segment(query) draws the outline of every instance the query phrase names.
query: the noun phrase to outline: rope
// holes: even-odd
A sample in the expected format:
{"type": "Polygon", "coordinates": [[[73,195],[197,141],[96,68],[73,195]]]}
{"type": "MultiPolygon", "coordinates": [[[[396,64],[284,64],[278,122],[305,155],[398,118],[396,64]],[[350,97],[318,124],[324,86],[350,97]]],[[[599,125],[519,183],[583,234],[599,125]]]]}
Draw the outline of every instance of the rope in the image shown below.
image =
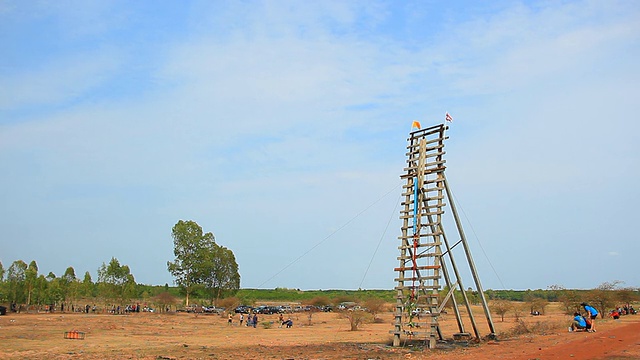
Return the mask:
{"type": "Polygon", "coordinates": [[[390,193],[396,190],[402,184],[400,183],[383,195],[376,200],[349,220],[312,247],[292,261],[280,270],[259,285],[258,288],[262,287],[264,285],[293,265],[316,248],[322,244],[327,240],[340,231],[376,204],[390,193]]]}
{"type": "Polygon", "coordinates": [[[374,252],[372,256],[366,269],[362,279],[358,287],[359,289],[363,287],[362,286],[370,268],[373,261],[376,255],[381,243],[382,242],[390,224],[393,218],[395,217],[398,205],[399,204],[402,197],[402,195],[400,195],[397,201],[392,213],[382,234],[374,252]]]}
{"type": "Polygon", "coordinates": [[[501,279],[485,251],[471,223],[459,201],[453,192],[450,190],[452,195],[454,199],[468,223],[481,250],[482,250],[483,254],[497,278],[501,285],[503,289],[508,289],[504,285],[501,279]]]}

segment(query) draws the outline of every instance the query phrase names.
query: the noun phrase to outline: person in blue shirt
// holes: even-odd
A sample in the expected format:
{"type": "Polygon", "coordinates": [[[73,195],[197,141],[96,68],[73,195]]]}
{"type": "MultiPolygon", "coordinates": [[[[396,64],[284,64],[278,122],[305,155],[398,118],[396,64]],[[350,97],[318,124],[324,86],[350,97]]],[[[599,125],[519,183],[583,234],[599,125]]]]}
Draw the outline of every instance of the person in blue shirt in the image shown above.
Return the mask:
{"type": "Polygon", "coordinates": [[[590,330],[591,332],[595,332],[596,331],[595,326],[595,320],[599,314],[597,310],[593,307],[586,303],[581,303],[581,304],[587,312],[587,318],[591,320],[591,326],[590,330]]]}
{"type": "Polygon", "coordinates": [[[574,315],[573,321],[570,328],[569,327],[569,331],[586,330],[587,330],[587,324],[585,319],[581,314],[576,312],[574,315]]]}

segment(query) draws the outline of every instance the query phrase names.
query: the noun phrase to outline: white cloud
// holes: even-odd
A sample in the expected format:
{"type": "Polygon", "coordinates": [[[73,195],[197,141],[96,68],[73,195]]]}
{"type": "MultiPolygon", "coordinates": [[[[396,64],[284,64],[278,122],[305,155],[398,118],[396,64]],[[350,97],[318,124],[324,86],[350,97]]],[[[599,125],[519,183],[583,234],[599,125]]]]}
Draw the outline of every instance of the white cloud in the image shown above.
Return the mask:
{"type": "MultiPolygon", "coordinates": [[[[138,280],[153,283],[171,256],[168,229],[179,219],[194,219],[238,254],[245,284],[256,286],[346,222],[397,182],[404,163],[405,138],[412,119],[421,120],[425,126],[442,119],[446,110],[454,116],[448,145],[448,177],[467,207],[489,254],[495,254],[498,272],[513,274],[506,286],[545,287],[544,280],[511,270],[516,261],[499,255],[507,248],[564,265],[571,251],[593,241],[593,225],[605,220],[620,239],[628,235],[619,223],[634,212],[618,199],[635,199],[638,176],[637,111],[638,10],[623,2],[611,7],[593,3],[514,5],[489,16],[474,14],[435,36],[406,39],[377,29],[380,24],[404,24],[404,19],[390,19],[387,6],[337,2],[326,5],[270,2],[226,5],[197,3],[183,35],[141,50],[139,56],[126,55],[125,39],[97,44],[93,51],[76,50],[2,77],[0,108],[16,113],[39,106],[57,109],[7,122],[0,130],[0,162],[11,176],[3,178],[3,197],[13,211],[4,213],[8,234],[21,235],[34,213],[45,218],[47,232],[32,227],[29,242],[42,238],[77,241],[88,231],[97,245],[115,240],[114,256],[123,259],[119,252],[135,239],[141,247],[154,248],[154,258],[168,257],[158,265],[131,256],[131,269],[152,269],[138,280]],[[123,98],[107,91],[112,81],[125,87],[133,63],[152,76],[156,86],[123,98]],[[598,207],[610,203],[612,197],[621,211],[603,213],[598,207]],[[67,224],[79,218],[78,234],[57,224],[67,224]],[[613,111],[617,123],[605,123],[613,111]],[[116,232],[104,224],[122,224],[116,232]],[[551,245],[557,250],[551,256],[544,251],[551,245]],[[159,240],[169,245],[155,248],[159,240]]],[[[334,284],[338,287],[352,287],[358,283],[395,203],[391,198],[384,207],[357,220],[294,267],[297,273],[309,266],[329,272],[336,263],[351,264],[350,277],[334,284]]],[[[391,287],[398,226],[393,226],[376,261],[374,287],[391,287]]],[[[282,274],[272,282],[287,287],[330,287],[322,278],[305,285],[293,274],[282,274]]],[[[411,22],[410,34],[422,32],[421,22],[411,22]]],[[[571,278],[547,282],[576,286],[571,278]]],[[[23,257],[17,250],[4,256],[23,257]]]]}
{"type": "Polygon", "coordinates": [[[26,69],[0,75],[0,81],[3,85],[0,89],[0,110],[14,111],[24,108],[63,104],[81,97],[108,81],[112,79],[113,74],[122,66],[122,55],[116,50],[109,47],[95,51],[80,52],[53,60],[35,69],[26,69]]]}

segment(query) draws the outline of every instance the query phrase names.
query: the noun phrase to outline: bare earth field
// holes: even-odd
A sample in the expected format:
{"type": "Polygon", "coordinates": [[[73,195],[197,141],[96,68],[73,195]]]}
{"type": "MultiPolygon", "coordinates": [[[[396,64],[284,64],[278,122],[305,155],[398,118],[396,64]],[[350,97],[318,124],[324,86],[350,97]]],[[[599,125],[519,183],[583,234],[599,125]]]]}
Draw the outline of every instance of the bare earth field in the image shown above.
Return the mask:
{"type": "MultiPolygon", "coordinates": [[[[513,318],[494,319],[497,331],[501,335],[498,340],[478,343],[443,343],[431,350],[415,347],[391,348],[392,313],[381,314],[384,323],[366,324],[358,331],[349,331],[349,321],[334,313],[313,313],[310,324],[307,314],[293,314],[294,326],[289,329],[277,327],[277,315],[260,316],[259,321],[274,321],[274,326],[266,330],[260,323],[257,328],[239,327],[237,314],[231,327],[226,318],[218,315],[168,314],[141,313],[128,315],[86,314],[59,313],[9,314],[0,317],[0,359],[413,359],[464,360],[503,359],[518,360],[579,359],[640,359],[640,315],[623,316],[620,320],[598,319],[597,333],[567,332],[570,317],[550,312],[549,316],[526,316],[525,321],[532,329],[537,324],[544,324],[545,331],[515,336],[505,336],[516,324],[513,318]],[[85,340],[64,339],[64,332],[75,330],[85,332],[85,340]]],[[[441,319],[442,334],[448,339],[456,331],[454,317],[447,315],[441,319]]],[[[488,333],[485,319],[480,317],[477,321],[482,334],[488,333]]]]}

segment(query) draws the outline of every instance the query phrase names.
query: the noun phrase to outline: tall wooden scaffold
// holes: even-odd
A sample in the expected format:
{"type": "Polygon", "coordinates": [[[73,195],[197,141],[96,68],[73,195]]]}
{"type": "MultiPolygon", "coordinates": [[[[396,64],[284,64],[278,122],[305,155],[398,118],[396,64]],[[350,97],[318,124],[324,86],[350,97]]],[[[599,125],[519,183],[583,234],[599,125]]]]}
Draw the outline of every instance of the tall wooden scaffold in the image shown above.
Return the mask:
{"type": "Polygon", "coordinates": [[[408,340],[424,340],[428,348],[435,348],[438,340],[443,340],[438,320],[447,301],[451,300],[459,332],[453,335],[454,339],[471,338],[471,334],[465,331],[465,324],[461,316],[456,298],[453,294],[456,289],[461,293],[476,339],[480,340],[480,334],[453,255],[453,249],[459,245],[463,246],[468,264],[478,292],[488,324],[491,336],[495,336],[495,330],[486,299],[452,197],[445,175],[444,142],[448,137],[444,134],[448,128],[445,124],[442,124],[411,132],[408,139],[407,154],[407,165],[401,178],[405,180],[402,194],[404,198],[400,215],[402,222],[399,251],[399,266],[393,270],[397,272],[396,301],[394,328],[391,332],[394,336],[393,346],[401,346],[402,335],[408,340]],[[445,203],[449,203],[460,239],[455,244],[450,245],[442,225],[445,203]],[[441,297],[442,277],[449,291],[441,297]],[[453,274],[448,268],[448,264],[452,268],[453,274]]]}

